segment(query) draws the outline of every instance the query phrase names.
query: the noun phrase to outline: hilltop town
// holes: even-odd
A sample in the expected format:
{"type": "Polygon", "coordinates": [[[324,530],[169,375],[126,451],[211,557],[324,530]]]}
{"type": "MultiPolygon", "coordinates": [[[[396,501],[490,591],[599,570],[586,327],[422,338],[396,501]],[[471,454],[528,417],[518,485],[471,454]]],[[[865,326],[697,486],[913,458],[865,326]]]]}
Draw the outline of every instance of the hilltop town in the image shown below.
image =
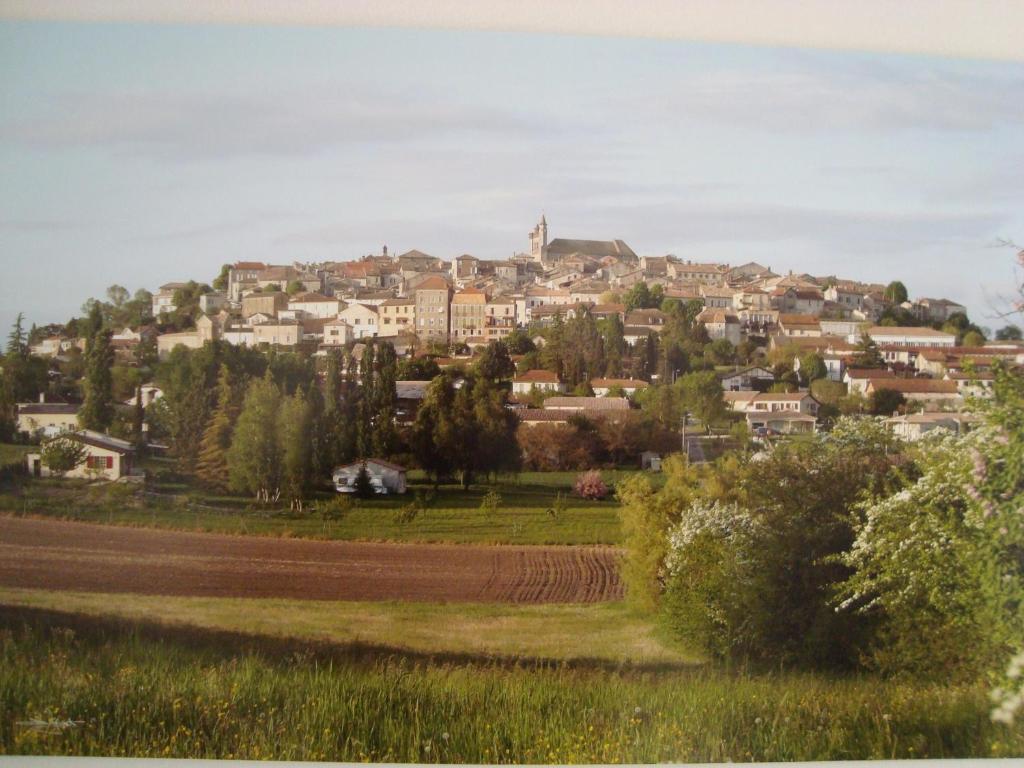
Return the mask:
{"type": "MultiPolygon", "coordinates": [[[[647,457],[661,454],[686,411],[709,433],[739,419],[756,439],[816,431],[841,413],[873,413],[889,417],[893,429],[912,439],[940,426],[959,431],[970,418],[960,413],[968,397],[987,394],[993,362],[1024,363],[1024,350],[1012,325],[987,340],[959,302],[945,298],[910,298],[903,283],[864,283],[847,277],[798,274],[753,262],[737,265],[685,261],[673,256],[638,256],[625,241],[549,238],[546,216],[528,234],[528,250],[506,260],[485,260],[466,254],[446,260],[415,250],[396,255],[387,251],[350,261],[281,265],[247,261],[226,265],[210,285],[192,280],[164,284],[153,294],[140,290],[133,299],[116,285],[112,302],[103,302],[116,371],[115,396],[123,409],[142,397],[147,405],[164,393],[152,372],[178,349],[197,350],[214,341],[251,349],[298,353],[311,360],[337,354],[342,370],[356,369],[367,345],[390,344],[400,362],[395,389],[397,412],[410,424],[434,374],[471,367],[495,344],[510,364],[500,375],[508,389],[507,403],[523,426],[568,426],[572,415],[622,423],[637,409],[656,415],[663,435],[648,436],[633,446],[647,457]],[[654,390],[700,372],[716,379],[710,390],[716,407],[677,401],[667,412],[654,390]]],[[[81,387],[67,367],[87,347],[74,322],[29,333],[27,348],[33,356],[50,360],[50,384],[38,401],[18,405],[18,432],[46,437],[77,426],[81,387]]],[[[126,425],[114,433],[128,438],[126,425]]]]}

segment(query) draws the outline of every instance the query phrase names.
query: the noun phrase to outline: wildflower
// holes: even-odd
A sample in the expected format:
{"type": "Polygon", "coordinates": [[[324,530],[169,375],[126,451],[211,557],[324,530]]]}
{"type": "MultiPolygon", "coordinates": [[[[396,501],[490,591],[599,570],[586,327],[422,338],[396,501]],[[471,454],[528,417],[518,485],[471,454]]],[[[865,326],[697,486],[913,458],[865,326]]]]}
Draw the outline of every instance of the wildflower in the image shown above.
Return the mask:
{"type": "Polygon", "coordinates": [[[763,721],[761,717],[757,717],[755,720],[755,724],[757,725],[761,725],[763,721]]]}
{"type": "Polygon", "coordinates": [[[442,732],[441,737],[444,741],[448,741],[450,737],[448,732],[442,732]]]}

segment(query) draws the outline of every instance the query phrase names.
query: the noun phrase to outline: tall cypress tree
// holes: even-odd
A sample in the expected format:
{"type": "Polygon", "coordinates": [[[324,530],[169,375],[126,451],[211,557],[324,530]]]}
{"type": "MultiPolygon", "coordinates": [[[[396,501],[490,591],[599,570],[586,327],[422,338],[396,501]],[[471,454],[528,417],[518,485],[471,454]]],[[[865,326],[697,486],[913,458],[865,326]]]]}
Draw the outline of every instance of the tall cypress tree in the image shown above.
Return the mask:
{"type": "Polygon", "coordinates": [[[104,433],[109,428],[114,416],[111,368],[115,359],[111,343],[111,331],[104,329],[98,304],[94,304],[90,311],[89,326],[96,329],[87,342],[85,379],[83,383],[84,395],[83,404],[78,415],[79,426],[104,433]]]}
{"type": "Polygon", "coordinates": [[[393,345],[389,342],[384,342],[377,360],[378,374],[373,392],[375,401],[375,427],[373,431],[373,447],[376,455],[383,458],[389,456],[394,449],[396,434],[394,420],[397,401],[396,383],[397,377],[397,356],[393,345]]]}
{"type": "Polygon", "coordinates": [[[604,343],[605,351],[605,376],[616,379],[622,375],[622,360],[626,350],[626,344],[624,338],[624,325],[619,315],[615,313],[610,316],[605,325],[604,343]]]}
{"type": "Polygon", "coordinates": [[[367,344],[364,349],[360,365],[360,394],[358,408],[356,431],[357,435],[357,452],[359,458],[364,459],[371,456],[374,445],[373,439],[375,396],[375,376],[376,378],[374,348],[371,344],[367,344]]]}

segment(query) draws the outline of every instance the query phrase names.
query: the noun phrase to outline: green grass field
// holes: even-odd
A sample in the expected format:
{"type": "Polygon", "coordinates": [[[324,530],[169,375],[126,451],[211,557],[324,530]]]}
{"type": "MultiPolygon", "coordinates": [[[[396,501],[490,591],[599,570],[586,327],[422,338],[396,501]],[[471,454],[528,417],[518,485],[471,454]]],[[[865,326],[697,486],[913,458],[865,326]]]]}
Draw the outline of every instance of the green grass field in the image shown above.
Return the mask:
{"type": "MultiPolygon", "coordinates": [[[[352,507],[341,513],[321,514],[319,508],[336,500],[338,495],[326,491],[316,495],[303,513],[258,506],[249,497],[213,495],[202,491],[168,469],[169,461],[150,459],[147,466],[156,479],[146,484],[146,494],[111,491],[104,484],[90,487],[81,481],[31,480],[0,493],[0,512],[115,524],[238,534],[345,540],[466,543],[555,544],[619,544],[621,539],[616,500],[586,501],[571,494],[576,473],[524,473],[497,481],[494,485],[475,484],[467,490],[444,484],[436,491],[418,472],[409,473],[410,492],[402,496],[379,497],[363,501],[347,499],[352,507]],[[502,497],[495,511],[480,509],[484,496],[493,489],[502,497]],[[418,495],[428,500],[414,517],[402,513],[418,495]]],[[[602,473],[612,485],[636,471],[621,470],[602,473]]]]}
{"type": "Polygon", "coordinates": [[[279,639],[0,607],[0,753],[11,754],[373,761],[585,763],[756,760],[803,760],[1017,756],[1024,754],[1024,732],[990,722],[985,686],[954,686],[860,678],[839,679],[805,674],[752,674],[701,667],[654,672],[576,664],[429,659],[398,652],[377,652],[279,639]]]}
{"type": "Polygon", "coordinates": [[[265,599],[184,597],[35,590],[0,587],[0,604],[197,627],[342,644],[356,644],[389,651],[528,660],[590,661],[635,665],[687,665],[701,662],[700,656],[666,641],[649,619],[629,611],[622,602],[584,605],[531,605],[447,604],[408,602],[348,602],[265,599]]]}

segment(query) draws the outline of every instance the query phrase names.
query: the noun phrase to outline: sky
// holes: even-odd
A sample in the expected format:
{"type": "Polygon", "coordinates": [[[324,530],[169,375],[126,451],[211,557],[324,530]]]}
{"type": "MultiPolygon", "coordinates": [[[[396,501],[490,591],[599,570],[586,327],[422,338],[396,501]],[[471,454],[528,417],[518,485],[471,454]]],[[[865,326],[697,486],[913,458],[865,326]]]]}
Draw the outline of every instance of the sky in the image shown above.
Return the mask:
{"type": "Polygon", "coordinates": [[[527,234],[544,212],[551,237],[624,240],[638,253],[741,264],[753,259],[774,269],[876,281],[903,280],[913,297],[948,297],[966,304],[978,325],[1000,327],[995,315],[1014,286],[1013,250],[996,245],[1001,238],[1024,242],[1024,64],[874,53],[839,52],[660,40],[478,31],[0,22],[0,328],[7,328],[20,310],[35,324],[66,321],[111,284],[154,290],[165,281],[211,281],[223,263],[344,260],[414,248],[447,259],[463,253],[499,259],[528,250],[527,234]]]}

